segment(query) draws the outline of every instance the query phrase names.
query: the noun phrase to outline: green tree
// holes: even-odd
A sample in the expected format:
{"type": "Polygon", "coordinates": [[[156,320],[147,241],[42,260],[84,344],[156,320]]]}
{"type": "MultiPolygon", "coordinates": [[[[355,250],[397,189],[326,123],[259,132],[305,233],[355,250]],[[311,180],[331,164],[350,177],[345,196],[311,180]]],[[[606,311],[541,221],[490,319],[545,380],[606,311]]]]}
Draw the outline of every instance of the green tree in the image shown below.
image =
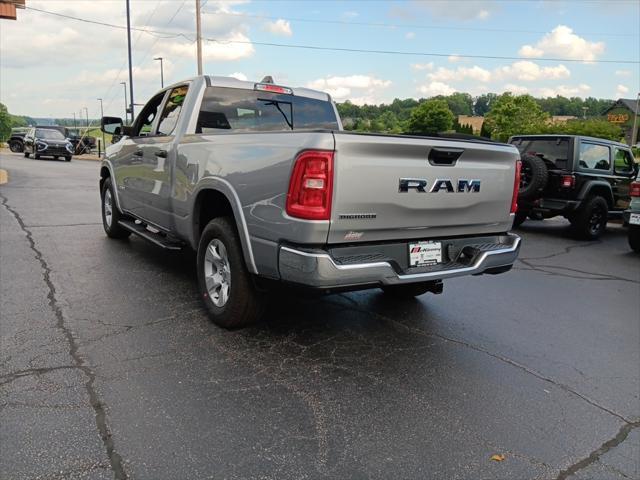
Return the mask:
{"type": "Polygon", "coordinates": [[[517,134],[527,134],[536,133],[543,129],[548,118],[548,114],[544,112],[534,98],[529,95],[513,96],[510,92],[506,92],[498,97],[490,111],[486,116],[485,121],[487,127],[491,132],[493,138],[501,141],[505,141],[511,136],[517,134]]]}
{"type": "Polygon", "coordinates": [[[6,106],[0,102],[0,141],[6,141],[10,134],[12,126],[12,121],[11,116],[8,111],[6,106]]]}
{"type": "Polygon", "coordinates": [[[498,97],[498,95],[494,93],[488,93],[479,96],[476,98],[473,109],[474,114],[478,116],[485,116],[489,111],[495,101],[498,97]]]}
{"type": "Polygon", "coordinates": [[[407,125],[408,133],[431,134],[451,130],[455,118],[446,101],[438,99],[434,99],[423,102],[412,110],[407,125]]]}
{"type": "Polygon", "coordinates": [[[622,128],[603,119],[588,119],[586,120],[572,120],[562,123],[547,124],[536,133],[564,134],[575,135],[584,135],[616,141],[620,141],[623,136],[622,128]]]}

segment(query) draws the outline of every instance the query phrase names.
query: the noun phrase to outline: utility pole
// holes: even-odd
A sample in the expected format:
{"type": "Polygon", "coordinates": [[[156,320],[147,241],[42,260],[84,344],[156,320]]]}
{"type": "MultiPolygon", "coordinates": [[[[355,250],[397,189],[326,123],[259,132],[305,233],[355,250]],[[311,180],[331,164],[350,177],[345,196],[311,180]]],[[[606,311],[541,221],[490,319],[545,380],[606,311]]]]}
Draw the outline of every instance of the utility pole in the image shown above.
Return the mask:
{"type": "Polygon", "coordinates": [[[632,132],[631,139],[631,146],[635,146],[638,141],[638,128],[637,124],[638,116],[638,111],[640,107],[640,93],[639,91],[637,95],[636,106],[636,112],[635,112],[632,132]]]}
{"type": "Polygon", "coordinates": [[[585,121],[587,117],[586,116],[586,112],[587,114],[588,107],[584,106],[586,107],[582,107],[583,113],[583,118],[585,121]]]}
{"type": "Polygon", "coordinates": [[[130,107],[129,111],[131,115],[131,124],[134,120],[134,103],[133,84],[132,61],[131,37],[130,16],[130,0],[126,0],[126,7],[127,27],[128,49],[129,80],[130,96],[130,107]]]}
{"type": "Polygon", "coordinates": [[[124,118],[125,124],[128,120],[128,111],[127,92],[127,87],[126,82],[120,82],[121,85],[123,85],[124,89],[125,110],[125,116],[124,118]]]}
{"type": "Polygon", "coordinates": [[[74,111],[73,113],[74,129],[77,129],[76,119],[76,115],[74,111]]]}
{"type": "MultiPolygon", "coordinates": [[[[100,106],[101,118],[104,117],[103,106],[103,99],[101,98],[96,99],[100,101],[100,106]]],[[[102,138],[103,148],[106,149],[106,143],[105,134],[103,130],[102,133],[102,138]]],[[[101,120],[101,124],[102,124],[102,120],[101,120]]]]}
{"type": "Polygon", "coordinates": [[[202,66],[202,46],[201,23],[200,0],[196,0],[196,30],[197,52],[197,75],[203,75],[202,66]]]}
{"type": "Polygon", "coordinates": [[[85,112],[86,116],[86,125],[88,131],[89,125],[88,111],[87,107],[84,107],[85,112]]]}
{"type": "Polygon", "coordinates": [[[161,88],[164,88],[163,69],[163,57],[157,57],[153,59],[155,60],[159,60],[160,62],[161,84],[161,88]]]}

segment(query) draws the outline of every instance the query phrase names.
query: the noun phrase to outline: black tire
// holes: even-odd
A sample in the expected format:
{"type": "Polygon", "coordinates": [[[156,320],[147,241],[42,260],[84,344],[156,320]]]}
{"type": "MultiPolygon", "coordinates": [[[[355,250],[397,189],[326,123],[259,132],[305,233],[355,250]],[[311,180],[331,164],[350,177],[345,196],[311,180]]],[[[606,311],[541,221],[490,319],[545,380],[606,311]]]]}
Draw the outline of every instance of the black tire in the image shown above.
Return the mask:
{"type": "Polygon", "coordinates": [[[211,319],[216,325],[228,329],[242,328],[253,324],[259,321],[266,305],[266,295],[258,290],[251,276],[246,267],[241,247],[241,243],[234,223],[227,217],[219,217],[210,221],[203,231],[199,243],[197,255],[197,269],[199,289],[211,319]],[[211,255],[212,246],[218,256],[211,255]],[[209,279],[211,290],[206,286],[209,279]],[[220,281],[214,287],[213,281],[220,281]],[[223,291],[226,287],[226,301],[223,291]],[[222,259],[216,264],[217,258],[222,259]],[[217,275],[219,280],[213,278],[217,275]]]}
{"type": "Polygon", "coordinates": [[[27,158],[31,157],[30,156],[30,153],[25,151],[24,153],[24,157],[27,158]]]}
{"type": "Polygon", "coordinates": [[[64,159],[66,162],[70,162],[72,158],[72,156],[68,155],[70,156],[65,156],[64,159]]]}
{"type": "Polygon", "coordinates": [[[532,200],[537,198],[547,185],[548,179],[548,170],[544,161],[537,156],[524,154],[521,158],[522,163],[520,185],[518,195],[518,199],[523,200],[532,200]]]}
{"type": "Polygon", "coordinates": [[[518,211],[520,212],[516,212],[514,219],[513,228],[516,228],[520,226],[528,217],[528,213],[526,212],[522,212],[518,211]]]}
{"type": "Polygon", "coordinates": [[[108,237],[116,239],[123,239],[128,237],[132,234],[130,231],[125,229],[117,223],[123,218],[115,202],[115,196],[113,186],[110,178],[106,178],[103,184],[101,194],[101,208],[103,224],[103,227],[108,237]],[[109,220],[108,213],[109,209],[107,207],[110,203],[111,218],[109,220]]]}
{"type": "Polygon", "coordinates": [[[600,196],[594,196],[584,200],[583,204],[576,213],[569,218],[570,221],[577,235],[582,238],[591,240],[596,239],[605,231],[608,214],[608,205],[605,199],[600,196]]]}
{"type": "Polygon", "coordinates": [[[400,285],[390,285],[381,287],[381,288],[385,294],[396,298],[405,299],[417,297],[431,291],[432,287],[430,283],[426,282],[416,283],[400,285]]]}
{"type": "Polygon", "coordinates": [[[40,154],[34,154],[34,158],[36,159],[40,159],[41,158],[40,154]]]}
{"type": "Polygon", "coordinates": [[[640,253],[640,226],[634,225],[630,225],[628,232],[628,242],[631,249],[636,253],[640,253]]]}
{"type": "Polygon", "coordinates": [[[10,151],[15,153],[19,153],[23,151],[23,145],[21,142],[14,140],[15,141],[10,141],[9,144],[10,151]]]}

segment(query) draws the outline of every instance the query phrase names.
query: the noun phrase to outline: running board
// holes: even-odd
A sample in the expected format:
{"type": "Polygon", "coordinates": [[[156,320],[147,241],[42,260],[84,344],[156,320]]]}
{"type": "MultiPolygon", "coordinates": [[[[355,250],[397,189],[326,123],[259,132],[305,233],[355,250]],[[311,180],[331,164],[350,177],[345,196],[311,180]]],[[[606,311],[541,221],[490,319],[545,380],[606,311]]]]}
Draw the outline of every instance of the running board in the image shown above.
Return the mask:
{"type": "Polygon", "coordinates": [[[178,241],[170,239],[163,235],[149,231],[144,224],[138,224],[130,220],[119,220],[118,224],[122,227],[131,232],[156,245],[164,249],[171,250],[180,250],[183,248],[183,244],[178,241]]]}

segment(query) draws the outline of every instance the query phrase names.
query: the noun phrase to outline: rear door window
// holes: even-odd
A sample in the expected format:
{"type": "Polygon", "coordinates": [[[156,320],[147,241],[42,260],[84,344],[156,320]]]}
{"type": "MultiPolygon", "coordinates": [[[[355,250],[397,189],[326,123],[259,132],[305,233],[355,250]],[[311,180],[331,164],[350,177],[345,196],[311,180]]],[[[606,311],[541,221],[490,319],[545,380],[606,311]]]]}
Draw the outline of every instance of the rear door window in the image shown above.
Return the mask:
{"type": "Polygon", "coordinates": [[[631,153],[627,150],[615,147],[614,164],[614,168],[616,173],[624,175],[628,175],[634,172],[634,162],[632,158],[631,153]]]}
{"type": "Polygon", "coordinates": [[[608,146],[586,142],[580,142],[579,161],[579,166],[584,169],[600,170],[607,171],[611,168],[610,157],[610,149],[608,146]]]}
{"type": "Polygon", "coordinates": [[[337,118],[333,106],[329,101],[291,95],[260,91],[221,87],[208,87],[205,92],[200,111],[196,129],[196,133],[220,133],[225,130],[230,130],[236,132],[269,132],[318,129],[338,130],[337,118]]]}
{"type": "Polygon", "coordinates": [[[521,154],[527,154],[537,156],[543,159],[549,167],[557,169],[566,169],[570,168],[569,152],[570,151],[568,138],[560,138],[556,137],[548,138],[519,138],[517,137],[512,139],[511,143],[519,150],[521,154]]]}

